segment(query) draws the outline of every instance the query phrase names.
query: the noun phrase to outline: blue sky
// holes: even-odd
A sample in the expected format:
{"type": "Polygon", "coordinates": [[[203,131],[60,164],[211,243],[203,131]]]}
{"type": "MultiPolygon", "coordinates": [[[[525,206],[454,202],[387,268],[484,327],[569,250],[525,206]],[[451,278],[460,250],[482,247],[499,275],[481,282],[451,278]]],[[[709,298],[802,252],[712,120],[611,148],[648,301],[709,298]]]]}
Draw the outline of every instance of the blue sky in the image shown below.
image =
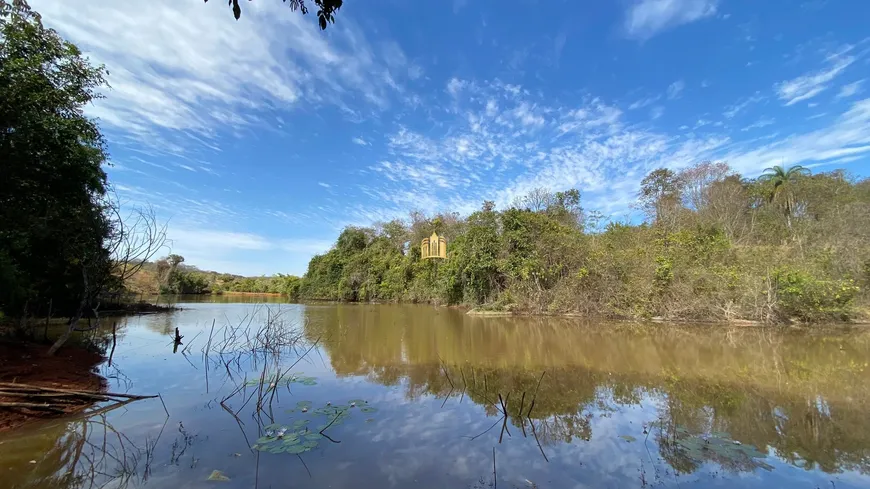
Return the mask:
{"type": "Polygon", "coordinates": [[[663,166],[678,169],[705,160],[723,160],[748,177],[774,164],[803,164],[819,171],[842,167],[857,175],[869,175],[870,129],[870,3],[865,0],[628,0],[597,2],[346,0],[335,25],[321,33],[313,15],[303,17],[278,0],[245,1],[242,19],[236,22],[224,1],[179,0],[119,1],[30,0],[47,23],[108,69],[111,88],[88,112],[100,120],[114,164],[106,169],[122,201],[130,205],[150,204],[168,224],[173,251],[202,268],[244,274],[303,273],[310,255],[327,250],[343,226],[407,216],[411,209],[473,211],[485,198],[503,206],[535,187],[580,189],[584,206],[621,219],[628,215],[639,181],[648,171],[663,166]]]}

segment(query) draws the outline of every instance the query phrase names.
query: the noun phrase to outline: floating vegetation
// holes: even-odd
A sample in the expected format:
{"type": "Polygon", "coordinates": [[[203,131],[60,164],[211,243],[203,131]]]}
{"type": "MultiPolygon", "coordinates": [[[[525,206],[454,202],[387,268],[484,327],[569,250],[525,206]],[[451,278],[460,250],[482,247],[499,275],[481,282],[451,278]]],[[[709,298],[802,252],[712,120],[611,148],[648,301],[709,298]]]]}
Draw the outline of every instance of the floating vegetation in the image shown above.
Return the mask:
{"type": "Polygon", "coordinates": [[[636,438],[630,435],[621,435],[618,437],[628,442],[635,442],[636,440],[636,438]]]}
{"type": "Polygon", "coordinates": [[[676,430],[675,447],[682,455],[697,462],[712,460],[727,465],[749,466],[772,471],[773,467],[761,460],[768,456],[751,445],[747,445],[732,439],[727,433],[713,432],[709,434],[693,435],[686,429],[679,426],[676,430]]]}
{"type": "MultiPolygon", "coordinates": [[[[278,453],[301,454],[316,448],[321,440],[329,437],[323,432],[340,424],[350,417],[350,411],[353,406],[362,405],[361,411],[368,413],[377,411],[375,407],[368,406],[367,400],[351,400],[348,405],[335,405],[328,403],[312,411],[313,404],[309,401],[299,401],[296,408],[287,411],[305,413],[309,416],[322,418],[322,423],[313,428],[309,428],[311,419],[297,419],[289,424],[272,424],[265,427],[265,436],[258,439],[252,448],[263,452],[278,453]]],[[[375,421],[370,418],[366,422],[375,421]]]]}

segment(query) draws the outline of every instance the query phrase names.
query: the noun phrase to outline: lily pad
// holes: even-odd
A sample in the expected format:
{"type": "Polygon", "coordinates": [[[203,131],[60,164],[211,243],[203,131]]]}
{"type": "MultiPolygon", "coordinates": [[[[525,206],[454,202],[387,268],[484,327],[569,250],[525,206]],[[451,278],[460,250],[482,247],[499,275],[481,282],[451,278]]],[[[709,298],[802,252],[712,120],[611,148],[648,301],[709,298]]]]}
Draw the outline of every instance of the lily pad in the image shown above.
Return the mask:
{"type": "Polygon", "coordinates": [[[621,435],[618,437],[628,442],[632,442],[636,441],[636,438],[630,435],[621,435]]]}
{"type": "Polygon", "coordinates": [[[297,402],[297,408],[301,410],[302,409],[310,409],[312,405],[312,401],[301,401],[297,402]]]}
{"type": "Polygon", "coordinates": [[[305,419],[298,419],[300,420],[295,420],[292,425],[292,428],[295,430],[301,429],[309,423],[309,420],[305,419]]]}
{"type": "Polygon", "coordinates": [[[292,446],[288,446],[284,451],[287,453],[292,454],[296,454],[296,455],[307,452],[311,449],[303,445],[296,445],[292,446]]]}
{"type": "Polygon", "coordinates": [[[365,406],[361,408],[360,407],[360,411],[366,413],[372,413],[377,411],[377,409],[373,407],[369,406],[365,406]]]}
{"type": "Polygon", "coordinates": [[[211,481],[219,481],[221,482],[230,481],[230,478],[225,475],[220,471],[218,470],[213,470],[213,471],[206,480],[211,481]]]}

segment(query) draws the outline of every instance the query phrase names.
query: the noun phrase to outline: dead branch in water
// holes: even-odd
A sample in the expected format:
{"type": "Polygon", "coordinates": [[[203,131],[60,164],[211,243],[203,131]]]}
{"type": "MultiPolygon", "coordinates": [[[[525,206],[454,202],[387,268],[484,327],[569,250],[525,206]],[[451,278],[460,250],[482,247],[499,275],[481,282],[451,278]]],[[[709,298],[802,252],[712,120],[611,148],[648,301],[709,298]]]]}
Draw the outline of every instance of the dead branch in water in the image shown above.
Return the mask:
{"type": "Polygon", "coordinates": [[[159,396],[134,395],[108,392],[75,390],[46,387],[36,385],[0,382],[0,399],[7,399],[0,402],[0,409],[27,409],[60,413],[68,412],[69,408],[81,407],[96,402],[112,402],[113,406],[126,404],[138,400],[154,398],[159,396]]]}

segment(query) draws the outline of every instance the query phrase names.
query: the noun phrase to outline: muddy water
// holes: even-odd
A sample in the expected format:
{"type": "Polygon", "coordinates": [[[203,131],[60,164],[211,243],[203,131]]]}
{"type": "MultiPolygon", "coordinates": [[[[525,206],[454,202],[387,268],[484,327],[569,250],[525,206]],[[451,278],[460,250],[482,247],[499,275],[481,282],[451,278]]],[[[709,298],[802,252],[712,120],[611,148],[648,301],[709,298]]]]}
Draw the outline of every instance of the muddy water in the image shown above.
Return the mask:
{"type": "Polygon", "coordinates": [[[169,314],[129,318],[119,322],[112,364],[99,367],[113,390],[162,395],[167,410],[158,399],[135,402],[94,416],[47,423],[0,438],[0,487],[77,487],[433,487],[725,487],[866,487],[870,482],[870,335],[863,330],[821,329],[810,331],[606,323],[550,318],[474,318],[451,309],[387,305],[257,305],[249,303],[186,303],[183,310],[169,314]],[[257,331],[272,338],[271,352],[252,352],[257,331]],[[186,338],[174,354],[171,336],[177,326],[186,338]]]}

